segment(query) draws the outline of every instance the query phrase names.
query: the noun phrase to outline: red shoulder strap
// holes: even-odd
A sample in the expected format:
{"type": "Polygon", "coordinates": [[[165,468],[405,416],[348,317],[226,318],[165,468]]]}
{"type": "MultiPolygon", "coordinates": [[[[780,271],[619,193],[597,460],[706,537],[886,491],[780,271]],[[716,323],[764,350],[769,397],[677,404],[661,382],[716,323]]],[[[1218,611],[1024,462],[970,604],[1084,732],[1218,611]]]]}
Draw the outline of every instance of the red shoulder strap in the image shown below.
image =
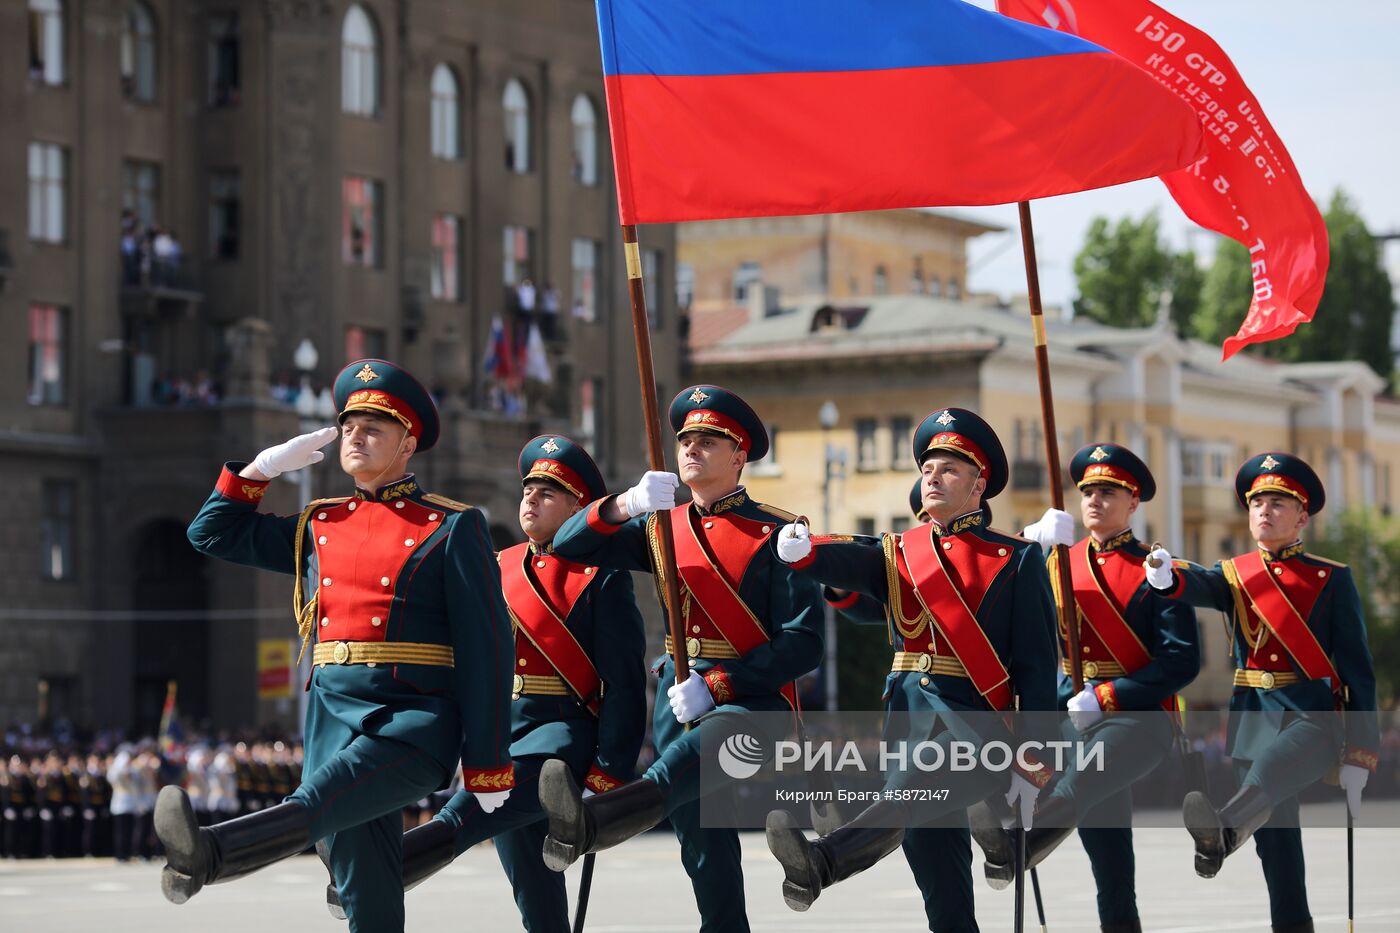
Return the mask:
{"type": "Polygon", "coordinates": [[[1334,689],[1340,689],[1340,681],[1333,665],[1302,616],[1269,569],[1261,554],[1256,551],[1228,561],[1233,567],[1240,584],[1256,613],[1281,642],[1309,679],[1330,678],[1334,689]]]}
{"type": "Polygon", "coordinates": [[[598,715],[601,681],[591,659],[564,622],[579,597],[593,579],[597,570],[555,558],[554,563],[561,566],[548,577],[549,588],[543,587],[530,568],[531,557],[528,545],[519,545],[502,552],[500,561],[503,594],[509,610],[520,631],[538,649],[594,715],[598,715]]]}

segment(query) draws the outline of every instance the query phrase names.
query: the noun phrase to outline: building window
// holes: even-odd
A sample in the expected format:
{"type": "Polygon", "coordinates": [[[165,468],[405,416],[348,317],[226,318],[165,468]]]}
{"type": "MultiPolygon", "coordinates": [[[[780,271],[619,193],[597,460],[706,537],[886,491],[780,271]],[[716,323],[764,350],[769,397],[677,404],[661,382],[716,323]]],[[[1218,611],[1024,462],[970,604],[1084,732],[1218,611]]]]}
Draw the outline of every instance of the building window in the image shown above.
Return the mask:
{"type": "Polygon", "coordinates": [[[61,0],[28,0],[29,77],[33,81],[55,86],[63,84],[65,77],[64,46],[64,14],[61,0]]]}
{"type": "Polygon", "coordinates": [[[241,202],[241,185],[239,172],[235,170],[215,170],[210,175],[210,247],[212,256],[221,259],[238,259],[240,246],[241,202]]]}
{"type": "Polygon", "coordinates": [[[241,51],[238,12],[221,12],[210,15],[208,26],[208,52],[209,104],[215,107],[235,106],[239,103],[241,92],[241,51]]]}
{"type": "Polygon", "coordinates": [[[571,111],[573,133],[572,162],[571,168],[573,177],[580,185],[591,186],[597,185],[597,126],[596,111],[592,102],[587,96],[580,94],[574,100],[571,111]]]}
{"type": "Polygon", "coordinates": [[[597,378],[582,379],[579,388],[579,409],[578,428],[580,439],[588,448],[597,463],[601,466],[605,464],[600,410],[603,397],[603,381],[597,378]]]}
{"type": "Polygon", "coordinates": [[[65,317],[64,310],[54,306],[34,304],[29,307],[28,346],[28,402],[32,405],[63,405],[66,400],[65,317]]]}
{"type": "Polygon", "coordinates": [[[892,518],[890,525],[890,531],[897,534],[901,534],[908,530],[911,522],[909,518],[903,515],[892,518]]]}
{"type": "Polygon", "coordinates": [[[954,300],[959,300],[962,294],[959,282],[956,278],[951,278],[948,283],[947,290],[947,298],[954,300]]]}
{"type": "Polygon", "coordinates": [[[149,229],[158,224],[160,217],[160,167],[152,163],[127,160],[123,165],[122,208],[133,215],[141,227],[149,229]]]}
{"type": "Polygon", "coordinates": [[[695,286],[695,272],[694,267],[691,263],[678,262],[676,271],[675,291],[678,308],[683,311],[688,310],[693,302],[695,286]]]}
{"type": "Polygon", "coordinates": [[[42,574],[45,579],[57,581],[73,580],[74,576],[74,546],[76,485],[73,481],[61,480],[43,482],[42,574]]]}
{"type": "Polygon", "coordinates": [[[876,523],[874,517],[858,517],[856,520],[856,534],[871,537],[875,536],[876,532],[876,523]]]}
{"type": "Polygon", "coordinates": [[[66,153],[62,146],[45,143],[30,142],[28,153],[29,183],[29,235],[32,240],[44,242],[62,243],[66,236],[66,153]]]}
{"type": "Polygon", "coordinates": [[[577,320],[592,321],[597,320],[598,287],[597,270],[598,244],[592,240],[575,238],[572,242],[572,287],[573,315],[577,320]]]}
{"type": "Polygon", "coordinates": [[[454,160],[460,158],[459,115],[459,84],[451,68],[445,64],[438,64],[433,71],[431,81],[431,149],[433,156],[441,159],[454,160]]]}
{"type": "Polygon", "coordinates": [[[512,78],[506,83],[502,100],[504,112],[505,152],[505,166],[508,171],[518,174],[529,173],[531,164],[530,141],[530,102],[527,92],[519,80],[512,78]]]}
{"type": "Polygon", "coordinates": [[[461,266],[460,220],[457,216],[439,214],[434,216],[432,234],[431,292],[433,298],[448,301],[458,301],[461,297],[460,272],[461,266]]]}
{"type": "Polygon", "coordinates": [[[926,287],[925,278],[921,256],[914,256],[914,266],[910,282],[910,291],[914,294],[924,294],[926,287]]]}
{"type": "Polygon", "coordinates": [[[911,443],[912,419],[907,416],[895,416],[890,419],[890,439],[891,443],[890,464],[890,469],[901,469],[910,455],[912,450],[911,443]]]}
{"type": "Polygon", "coordinates": [[[875,295],[883,295],[888,294],[888,274],[886,268],[882,265],[876,265],[873,276],[873,291],[875,295]]]}
{"type": "Polygon", "coordinates": [[[383,359],[388,353],[386,336],[383,330],[352,325],[346,328],[345,337],[345,361],[367,359],[383,359]]]}
{"type": "Polygon", "coordinates": [[[534,235],[532,230],[523,226],[507,225],[504,227],[503,246],[503,283],[508,289],[513,289],[526,280],[531,279],[531,267],[534,235]]]}
{"type": "Polygon", "coordinates": [[[378,113],[378,44],[376,28],[368,13],[359,5],[349,7],[343,22],[342,37],[342,109],[344,113],[372,117],[378,113]]]}
{"type": "Polygon", "coordinates": [[[746,261],[740,264],[733,277],[733,296],[735,301],[742,301],[746,300],[748,290],[751,285],[761,284],[762,280],[761,266],[758,262],[746,261]]]}
{"type": "Polygon", "coordinates": [[[862,418],[855,421],[857,453],[857,469],[864,471],[881,469],[878,455],[876,439],[877,425],[876,419],[870,418],[862,418]]]}
{"type": "Polygon", "coordinates": [[[120,47],[120,65],[123,90],[127,97],[137,101],[148,103],[155,101],[157,90],[157,48],[155,19],[149,7],[140,0],[132,0],[127,9],[120,47]]]}
{"type": "Polygon", "coordinates": [[[663,321],[660,294],[661,296],[662,257],[659,250],[642,250],[643,288],[650,326],[655,329],[660,329],[663,321]]]}
{"type": "Polygon", "coordinates": [[[348,265],[368,267],[378,267],[381,256],[381,232],[382,186],[378,181],[356,176],[347,176],[344,180],[344,194],[342,248],[344,262],[348,265]]]}

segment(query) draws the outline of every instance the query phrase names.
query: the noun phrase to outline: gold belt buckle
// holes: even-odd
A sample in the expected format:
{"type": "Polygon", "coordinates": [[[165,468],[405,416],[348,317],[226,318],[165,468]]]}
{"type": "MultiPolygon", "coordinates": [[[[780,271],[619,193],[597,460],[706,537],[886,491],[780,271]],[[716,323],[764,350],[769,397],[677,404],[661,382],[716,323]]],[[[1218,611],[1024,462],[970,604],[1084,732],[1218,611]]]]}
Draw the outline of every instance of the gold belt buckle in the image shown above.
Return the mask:
{"type": "Polygon", "coordinates": [[[1276,679],[1274,673],[1270,671],[1264,671],[1260,677],[1261,686],[1265,689],[1273,689],[1275,685],[1276,679]]]}
{"type": "Polygon", "coordinates": [[[920,672],[928,672],[933,667],[933,659],[931,655],[927,653],[921,653],[917,663],[917,667],[920,672]]]}
{"type": "Polygon", "coordinates": [[[1099,671],[1097,662],[1091,660],[1084,663],[1083,668],[1083,674],[1085,679],[1096,679],[1099,671]]]}
{"type": "Polygon", "coordinates": [[[701,651],[701,639],[697,637],[687,637],[685,644],[687,656],[691,658],[698,657],[701,651]]]}
{"type": "Polygon", "coordinates": [[[513,679],[512,694],[513,699],[520,699],[523,692],[524,683],[524,679],[522,675],[516,674],[513,679]]]}
{"type": "Polygon", "coordinates": [[[351,648],[348,642],[342,641],[336,643],[334,650],[333,657],[334,663],[343,665],[349,663],[351,652],[351,648]]]}

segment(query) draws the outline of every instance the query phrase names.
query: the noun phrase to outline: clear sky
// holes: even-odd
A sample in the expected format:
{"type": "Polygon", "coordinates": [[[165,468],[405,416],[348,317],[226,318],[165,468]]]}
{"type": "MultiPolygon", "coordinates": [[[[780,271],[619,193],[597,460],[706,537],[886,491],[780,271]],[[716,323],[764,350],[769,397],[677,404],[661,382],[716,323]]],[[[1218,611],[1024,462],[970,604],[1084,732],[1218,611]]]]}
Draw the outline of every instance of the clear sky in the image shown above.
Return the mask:
{"type": "MultiPolygon", "coordinates": [[[[1400,32],[1400,2],[1389,0],[1157,0],[1157,4],[1211,35],[1232,60],[1285,143],[1310,194],[1324,206],[1337,186],[1347,190],[1373,232],[1400,232],[1400,59],[1396,45],[1400,32]]],[[[1152,179],[1121,186],[1037,201],[1032,211],[1044,302],[1068,305],[1074,294],[1072,260],[1094,215],[1139,217],[1155,205],[1170,243],[1213,255],[1215,235],[1188,222],[1159,180],[1152,179]]],[[[1015,205],[987,208],[959,208],[960,212],[1007,227],[1007,233],[986,235],[972,242],[969,287],[1009,295],[1026,291],[1015,205]]],[[[991,10],[995,0],[968,0],[991,10]]],[[[1400,248],[1391,244],[1392,261],[1400,248]]],[[[1243,295],[1241,317],[1249,300],[1243,295]]]]}

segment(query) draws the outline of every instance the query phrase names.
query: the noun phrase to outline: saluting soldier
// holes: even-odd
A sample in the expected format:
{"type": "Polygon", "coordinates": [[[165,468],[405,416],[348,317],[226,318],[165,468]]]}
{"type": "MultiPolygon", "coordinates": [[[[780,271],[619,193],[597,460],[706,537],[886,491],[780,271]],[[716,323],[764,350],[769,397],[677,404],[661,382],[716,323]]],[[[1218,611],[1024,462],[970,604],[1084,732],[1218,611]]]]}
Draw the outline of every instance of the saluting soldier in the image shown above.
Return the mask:
{"type": "Polygon", "coordinates": [[[1149,584],[1192,605],[1225,612],[1235,665],[1227,748],[1240,782],[1240,791],[1217,812],[1203,793],[1187,794],[1182,818],[1195,843],[1195,868],[1200,877],[1214,878],[1227,858],[1253,834],[1270,896],[1271,922],[1276,933],[1310,933],[1314,929],[1307,900],[1297,795],[1340,765],[1338,778],[1353,816],[1358,815],[1362,790],[1377,765],[1379,744],[1374,673],[1359,596],[1348,566],[1306,553],[1300,534],[1325,503],[1325,487],[1308,464],[1291,453],[1269,452],[1250,457],[1237,472],[1235,486],[1239,502],[1247,509],[1255,551],[1216,563],[1213,569],[1171,560],[1164,548],[1152,552],[1160,566],[1146,568],[1149,584]]]}
{"type": "Polygon", "coordinates": [[[793,681],[817,667],[823,655],[819,588],[795,574],[778,559],[773,545],[778,527],[795,516],[752,500],[740,482],[743,466],[766,455],[769,443],[763,423],[741,398],[720,386],[700,385],[684,389],[672,402],[668,414],[677,438],[680,475],[651,471],[624,494],[600,499],[566,522],[554,540],[556,553],[568,559],[613,569],[668,573],[656,565],[658,522],[669,522],[673,533],[691,673],[677,685],[670,651],[655,667],[670,704],[656,703],[652,730],[659,756],[641,778],[586,799],[566,762],[547,761],[540,775],[540,801],[550,820],[543,855],[548,866],[559,872],[585,854],[614,846],[668,817],[680,841],[682,861],[692,881],[703,931],[738,933],[748,930],[737,830],[700,826],[700,751],[706,734],[729,735],[735,728],[766,729],[746,714],[796,710],[793,681]],[[682,480],[691,489],[692,503],[675,506],[675,490],[682,480]]]}
{"type": "MultiPolygon", "coordinates": [[[[1081,494],[1081,517],[1089,536],[1073,542],[1074,519],[1066,512],[1053,509],[1023,532],[1048,552],[1047,569],[1057,604],[1063,605],[1056,545],[1068,545],[1074,604],[1077,608],[1083,687],[1075,692],[1070,671],[1068,633],[1060,626],[1062,657],[1058,696],[1059,707],[1069,709],[1068,738],[1103,746],[1103,768],[1076,769],[1074,759],[1037,804],[1035,826],[1027,836],[1027,868],[1037,865],[1077,826],[1095,877],[1101,929],[1106,933],[1133,933],[1142,929],[1136,905],[1131,786],[1157,771],[1169,757],[1178,732],[1176,694],[1196,677],[1200,664],[1199,636],[1194,611],[1153,591],[1141,577],[1148,550],[1134,535],[1130,521],[1141,503],[1155,498],[1155,481],[1147,465],[1125,446],[1098,442],[1079,449],[1070,462],[1070,475],[1081,494]]],[[[984,807],[972,813],[973,831],[986,856],[985,874],[995,888],[1014,881],[1014,839],[984,807]]]]}
{"type": "Polygon", "coordinates": [[[325,428],[261,452],[251,464],[229,463],[188,533],[197,550],[237,563],[297,575],[295,598],[302,635],[315,638],[307,718],[304,780],[285,801],[245,817],[200,829],[184,792],[169,786],[162,793],[156,826],[169,856],[161,886],[168,899],[181,904],[207,884],[240,876],[327,839],[329,863],[353,930],[394,931],[404,927],[400,847],[402,807],[443,786],[459,760],[467,787],[484,811],[503,804],[515,782],[508,753],[513,641],[485,521],[476,509],[423,491],[407,468],[413,454],[431,449],[440,434],[436,406],[418,382],[393,363],[372,359],[353,362],[340,373],[333,387],[342,431],[340,465],[355,481],[354,495],[312,502],[299,516],[267,516],[256,510],[272,477],[319,462],[338,429],[325,428]],[[312,595],[302,604],[303,581],[312,595]]]}
{"type": "MultiPolygon", "coordinates": [[[[888,608],[895,654],[886,696],[886,711],[909,721],[908,735],[895,734],[901,727],[887,724],[886,740],[932,741],[948,752],[951,741],[970,737],[952,729],[958,713],[1012,710],[1017,694],[1021,710],[1050,710],[1054,703],[1054,611],[1043,558],[1038,544],[988,528],[991,510],[984,504],[1004,489],[1009,471],[1002,445],[989,425],[971,411],[953,407],[928,414],[913,435],[913,455],[922,475],[923,507],[931,520],[900,535],[886,534],[876,543],[839,538],[812,538],[802,524],[784,528],[777,548],[783,560],[827,585],[872,596],[888,608]]],[[[924,898],[930,930],[977,930],[972,911],[970,847],[963,836],[960,846],[950,846],[949,825],[965,830],[964,809],[999,789],[983,772],[949,772],[944,778],[946,800],[921,802],[917,819],[901,801],[881,800],[835,831],[810,842],[785,810],[770,813],[767,831],[770,849],[785,869],[783,894],[790,908],[805,911],[824,889],[876,864],[901,844],[924,898]]],[[[1042,769],[1012,774],[1007,802],[1020,808],[1027,826],[1035,799],[1050,774],[1042,769]]],[[[1013,739],[1002,727],[982,720],[977,740],[1013,739]]]]}
{"type": "Polygon", "coordinates": [[[494,836],[496,852],[511,882],[525,928],[534,933],[568,933],[570,927],[564,876],[545,867],[542,850],[547,828],[538,798],[538,774],[544,761],[561,758],[588,795],[608,791],[632,779],[646,724],[645,627],[635,602],[630,573],[568,561],[554,552],[554,537],[566,519],[607,493],[601,473],[584,447],[561,435],[535,437],[521,451],[518,465],[523,485],[518,522],[529,540],[498,553],[505,599],[515,628],[516,671],[513,682],[511,755],[515,764],[516,789],[503,807],[485,814],[469,792],[459,791],[434,818],[403,837],[403,885],[411,889],[477,843],[494,836]]]}

